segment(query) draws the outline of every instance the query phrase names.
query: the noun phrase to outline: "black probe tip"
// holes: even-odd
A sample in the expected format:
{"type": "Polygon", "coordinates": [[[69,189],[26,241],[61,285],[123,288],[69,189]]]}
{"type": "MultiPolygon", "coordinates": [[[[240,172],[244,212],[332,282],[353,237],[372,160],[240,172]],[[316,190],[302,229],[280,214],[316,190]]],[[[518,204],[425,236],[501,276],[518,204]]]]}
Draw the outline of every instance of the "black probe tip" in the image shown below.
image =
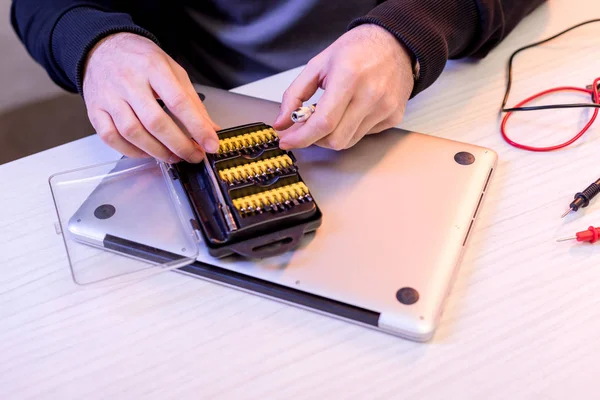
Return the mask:
{"type": "Polygon", "coordinates": [[[567,209],[566,212],[560,217],[562,218],[566,217],[572,210],[571,208],[567,209]]]}

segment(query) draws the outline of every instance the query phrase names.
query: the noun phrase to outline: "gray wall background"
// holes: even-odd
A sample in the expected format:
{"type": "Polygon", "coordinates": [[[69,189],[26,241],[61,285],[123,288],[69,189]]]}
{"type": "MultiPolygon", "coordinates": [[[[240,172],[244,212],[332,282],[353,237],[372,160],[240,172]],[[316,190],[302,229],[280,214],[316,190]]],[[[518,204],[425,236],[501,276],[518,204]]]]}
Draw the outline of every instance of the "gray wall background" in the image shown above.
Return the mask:
{"type": "Polygon", "coordinates": [[[29,55],[15,34],[10,23],[9,13],[11,0],[0,0],[0,164],[5,163],[94,133],[89,123],[82,99],[77,95],[68,93],[53,83],[45,72],[29,55]]]}

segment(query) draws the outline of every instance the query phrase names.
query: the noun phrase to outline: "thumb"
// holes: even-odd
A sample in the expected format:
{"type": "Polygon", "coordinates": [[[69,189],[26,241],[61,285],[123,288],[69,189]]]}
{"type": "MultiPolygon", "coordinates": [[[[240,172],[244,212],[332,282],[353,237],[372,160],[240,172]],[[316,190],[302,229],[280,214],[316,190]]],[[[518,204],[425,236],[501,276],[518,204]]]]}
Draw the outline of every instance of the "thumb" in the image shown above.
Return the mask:
{"type": "Polygon", "coordinates": [[[293,122],[290,117],[292,112],[312,97],[317,90],[319,86],[321,71],[320,66],[317,66],[315,62],[311,60],[298,76],[292,83],[285,92],[283,96],[280,112],[273,126],[277,130],[284,130],[292,126],[293,122]]]}

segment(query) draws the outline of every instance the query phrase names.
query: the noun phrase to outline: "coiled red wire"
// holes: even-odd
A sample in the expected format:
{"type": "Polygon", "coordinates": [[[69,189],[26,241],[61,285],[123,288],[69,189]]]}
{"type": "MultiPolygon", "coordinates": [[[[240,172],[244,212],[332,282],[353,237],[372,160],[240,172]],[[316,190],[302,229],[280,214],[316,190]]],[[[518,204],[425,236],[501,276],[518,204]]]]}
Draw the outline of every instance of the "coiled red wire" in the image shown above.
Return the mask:
{"type": "Polygon", "coordinates": [[[501,124],[501,134],[505,141],[511,145],[521,149],[538,152],[545,152],[560,149],[570,145],[582,137],[589,129],[593,124],[597,117],[600,106],[599,86],[600,78],[595,79],[593,84],[590,89],[575,87],[559,87],[547,90],[532,96],[524,100],[514,107],[510,108],[505,108],[512,87],[513,75],[512,67],[515,57],[520,53],[528,49],[544,44],[553,40],[583,26],[591,24],[600,23],[600,18],[594,19],[582,22],[565,30],[545,39],[522,47],[513,52],[508,61],[508,79],[505,93],[501,108],[501,111],[506,113],[501,124]],[[542,147],[537,147],[521,144],[509,138],[506,132],[506,126],[508,121],[514,112],[543,110],[554,109],[565,109],[568,108],[594,108],[593,114],[589,121],[579,133],[569,140],[563,143],[554,146],[542,147]],[[550,94],[565,91],[577,92],[591,96],[592,103],[567,104],[554,104],[538,106],[526,106],[528,103],[550,94]]]}
{"type": "MultiPolygon", "coordinates": [[[[501,129],[501,134],[506,142],[515,147],[530,151],[543,152],[552,151],[566,147],[570,145],[582,137],[586,133],[596,120],[600,108],[595,108],[590,120],[579,133],[569,140],[563,143],[554,146],[542,147],[537,147],[521,144],[509,138],[506,132],[506,125],[513,112],[509,109],[502,120],[501,129]]],[[[598,89],[598,83],[600,82],[600,78],[597,78],[592,85],[592,89],[573,87],[559,87],[550,89],[534,95],[524,100],[516,105],[513,110],[517,111],[516,109],[521,108],[535,100],[553,93],[570,91],[574,92],[583,93],[593,98],[593,103],[600,104],[600,97],[598,89]]]]}

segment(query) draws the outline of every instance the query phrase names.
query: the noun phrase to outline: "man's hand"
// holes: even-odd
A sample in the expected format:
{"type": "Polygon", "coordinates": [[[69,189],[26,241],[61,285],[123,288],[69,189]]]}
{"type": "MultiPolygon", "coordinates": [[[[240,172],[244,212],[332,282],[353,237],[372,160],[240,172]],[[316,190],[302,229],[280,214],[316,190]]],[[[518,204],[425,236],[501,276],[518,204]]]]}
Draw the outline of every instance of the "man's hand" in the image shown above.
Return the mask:
{"type": "Polygon", "coordinates": [[[275,129],[280,130],[280,145],[283,149],[300,148],[314,144],[336,150],[346,149],[353,146],[367,134],[376,133],[398,125],[402,119],[406,105],[412,91],[414,83],[411,58],[408,51],[397,39],[384,29],[375,25],[363,25],[349,31],[321,53],[311,60],[285,93],[282,101],[281,112],[274,124],[275,129]],[[319,88],[325,89],[314,112],[307,122],[292,126],[290,119],[291,112],[312,96],[319,88]]]}
{"type": "Polygon", "coordinates": [[[185,70],[150,40],[138,35],[127,33],[119,33],[103,39],[89,54],[84,74],[83,93],[90,121],[104,142],[121,153],[132,158],[151,156],[163,161],[174,163],[184,160],[195,163],[200,162],[207,152],[217,152],[218,140],[215,130],[220,129],[211,119],[193,87],[185,70]],[[157,103],[156,98],[161,99],[172,114],[172,119],[157,103]]]}

